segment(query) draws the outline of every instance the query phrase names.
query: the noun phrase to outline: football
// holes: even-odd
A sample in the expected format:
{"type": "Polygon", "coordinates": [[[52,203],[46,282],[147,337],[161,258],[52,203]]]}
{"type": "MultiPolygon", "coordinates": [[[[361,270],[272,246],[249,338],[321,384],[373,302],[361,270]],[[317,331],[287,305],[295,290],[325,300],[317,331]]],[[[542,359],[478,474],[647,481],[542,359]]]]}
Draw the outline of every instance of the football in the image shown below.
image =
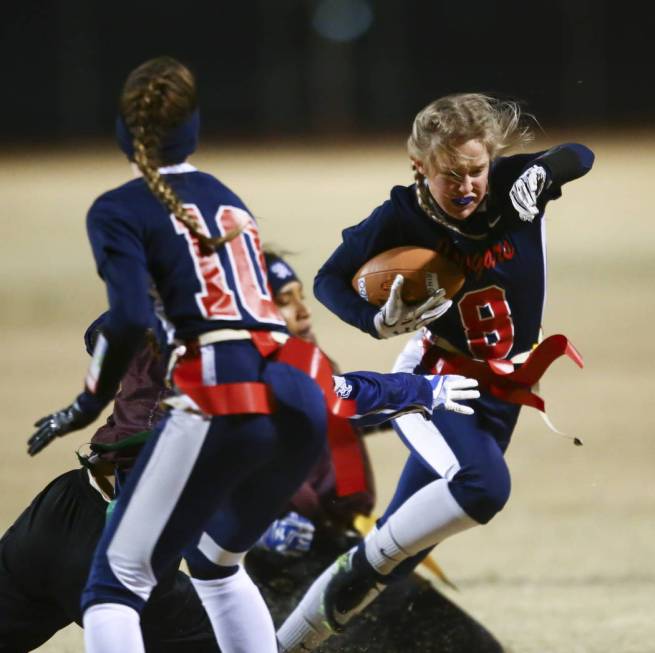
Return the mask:
{"type": "Polygon", "coordinates": [[[405,302],[411,304],[424,301],[438,288],[445,288],[447,298],[452,298],[463,286],[465,279],[464,272],[457,264],[434,250],[411,246],[404,246],[382,252],[364,264],[352,279],[352,286],[359,295],[370,303],[380,306],[387,300],[392,283],[397,275],[401,274],[404,278],[402,297],[405,302]]]}

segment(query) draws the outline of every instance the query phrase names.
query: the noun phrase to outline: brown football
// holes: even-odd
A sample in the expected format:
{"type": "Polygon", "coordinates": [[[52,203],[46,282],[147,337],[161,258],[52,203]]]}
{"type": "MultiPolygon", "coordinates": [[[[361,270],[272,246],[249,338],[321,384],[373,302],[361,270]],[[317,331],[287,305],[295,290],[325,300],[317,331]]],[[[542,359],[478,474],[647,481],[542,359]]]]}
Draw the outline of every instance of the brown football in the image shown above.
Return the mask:
{"type": "Polygon", "coordinates": [[[375,305],[382,305],[388,297],[391,286],[397,274],[401,274],[404,278],[402,297],[406,303],[415,303],[423,301],[438,288],[445,288],[447,298],[452,298],[463,286],[465,279],[464,272],[457,264],[434,250],[411,246],[404,246],[382,252],[364,264],[352,279],[352,286],[360,296],[375,305]]]}

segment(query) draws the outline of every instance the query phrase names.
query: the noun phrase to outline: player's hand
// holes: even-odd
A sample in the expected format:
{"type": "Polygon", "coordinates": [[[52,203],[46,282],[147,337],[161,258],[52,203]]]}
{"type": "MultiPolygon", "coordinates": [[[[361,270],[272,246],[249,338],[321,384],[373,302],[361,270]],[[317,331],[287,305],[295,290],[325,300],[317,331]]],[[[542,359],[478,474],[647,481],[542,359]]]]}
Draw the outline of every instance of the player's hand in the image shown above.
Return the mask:
{"type": "Polygon", "coordinates": [[[274,521],[257,543],[258,547],[289,557],[298,557],[308,552],[313,540],[315,528],[311,521],[293,511],[283,517],[274,521]]]}
{"type": "Polygon", "coordinates": [[[520,177],[516,180],[509,192],[509,197],[521,220],[531,222],[539,212],[537,205],[538,198],[546,185],[548,178],[548,173],[542,166],[535,164],[522,173],[520,177]]]}
{"type": "Polygon", "coordinates": [[[54,439],[76,430],[82,429],[95,420],[98,415],[99,411],[92,412],[83,410],[77,400],[73,404],[61,410],[57,411],[38,420],[34,425],[38,430],[28,439],[28,454],[33,456],[39,452],[49,444],[54,439]]]}
{"type": "Polygon", "coordinates": [[[466,415],[473,415],[474,409],[469,406],[464,405],[456,402],[464,400],[476,399],[480,397],[477,380],[457,375],[432,375],[426,377],[433,389],[433,410],[443,409],[466,415]]]}
{"type": "Polygon", "coordinates": [[[451,300],[446,299],[443,287],[438,289],[424,302],[417,306],[405,304],[401,296],[404,279],[403,275],[397,275],[391,287],[389,296],[386,302],[375,316],[374,324],[379,336],[383,338],[388,338],[393,336],[411,332],[429,324],[444,314],[452,304],[451,300]]]}

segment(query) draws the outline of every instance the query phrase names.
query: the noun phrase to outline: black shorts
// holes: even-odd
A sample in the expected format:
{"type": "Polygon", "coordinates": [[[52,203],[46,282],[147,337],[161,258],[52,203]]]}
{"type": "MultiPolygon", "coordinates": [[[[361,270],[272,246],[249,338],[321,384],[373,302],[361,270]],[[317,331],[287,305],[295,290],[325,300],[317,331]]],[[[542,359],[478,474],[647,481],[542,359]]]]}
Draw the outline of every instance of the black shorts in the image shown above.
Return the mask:
{"type": "MultiPolygon", "coordinates": [[[[62,628],[74,622],[81,626],[80,595],[86,582],[93,554],[104,525],[107,504],[91,486],[85,469],[76,469],[63,474],[51,482],[33,501],[0,540],[0,653],[21,653],[40,646],[62,628]]],[[[206,613],[188,577],[173,569],[154,591],[142,614],[142,627],[146,650],[150,653],[188,652],[197,653],[215,653],[219,651],[206,613]]]]}

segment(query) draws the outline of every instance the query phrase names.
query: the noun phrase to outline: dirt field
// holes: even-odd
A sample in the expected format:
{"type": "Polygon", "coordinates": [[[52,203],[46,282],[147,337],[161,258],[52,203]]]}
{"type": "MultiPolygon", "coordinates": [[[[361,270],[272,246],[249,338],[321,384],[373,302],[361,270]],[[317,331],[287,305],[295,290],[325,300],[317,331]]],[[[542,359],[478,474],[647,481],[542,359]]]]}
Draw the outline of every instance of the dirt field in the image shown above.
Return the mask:
{"type": "MultiPolygon", "coordinates": [[[[547,144],[566,138],[583,139],[597,152],[597,165],[588,177],[566,188],[563,199],[551,205],[548,222],[550,264],[549,297],[544,326],[547,334],[562,332],[570,337],[586,358],[586,369],[581,371],[568,361],[556,363],[541,387],[552,419],[561,429],[585,439],[582,449],[549,432],[535,411],[524,411],[508,455],[513,475],[513,495],[506,509],[492,523],[446,542],[438,551],[438,561],[461,590],[445,592],[491,630],[512,653],[652,653],[655,649],[655,565],[653,556],[655,501],[655,413],[648,410],[653,400],[655,345],[640,328],[655,323],[652,281],[655,276],[655,220],[643,207],[650,200],[655,177],[654,136],[637,134],[611,141],[577,135],[551,135],[547,144]]],[[[110,145],[77,153],[47,152],[17,155],[0,161],[3,213],[0,296],[4,367],[0,404],[4,430],[0,500],[0,527],[3,531],[41,487],[57,474],[76,465],[73,450],[90,436],[88,431],[57,442],[31,461],[24,450],[34,419],[68,402],[79,389],[87,363],[80,338],[84,328],[105,306],[104,290],[95,274],[84,230],[84,214],[96,194],[125,180],[130,171],[110,145]]],[[[390,186],[411,179],[400,140],[371,146],[315,146],[203,149],[193,162],[213,172],[237,190],[260,220],[265,240],[299,253],[292,261],[307,282],[338,241],[341,228],[363,218],[386,197],[390,186]]],[[[312,301],[318,333],[324,349],[346,368],[388,369],[401,342],[380,343],[344,325],[312,301]]],[[[390,433],[370,440],[383,508],[405,455],[402,445],[390,433]]],[[[81,631],[72,626],[38,650],[51,653],[82,651],[81,631]]]]}

